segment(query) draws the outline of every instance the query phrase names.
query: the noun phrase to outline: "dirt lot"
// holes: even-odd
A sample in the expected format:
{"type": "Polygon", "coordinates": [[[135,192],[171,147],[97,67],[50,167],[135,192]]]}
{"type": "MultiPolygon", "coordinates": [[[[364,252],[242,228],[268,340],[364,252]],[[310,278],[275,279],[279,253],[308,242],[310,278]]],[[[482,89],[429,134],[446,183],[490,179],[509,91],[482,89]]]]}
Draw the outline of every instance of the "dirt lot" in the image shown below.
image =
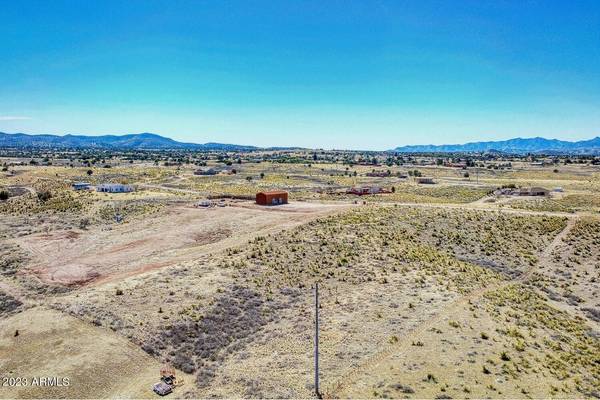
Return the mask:
{"type": "Polygon", "coordinates": [[[39,307],[22,312],[2,321],[0,328],[0,377],[27,378],[27,384],[23,386],[0,386],[0,398],[126,398],[149,398],[154,396],[150,387],[159,377],[160,363],[123,337],[107,329],[98,328],[63,313],[39,307]],[[58,377],[62,383],[64,378],[68,378],[68,385],[60,386],[52,386],[35,385],[32,379],[41,377],[58,377]],[[18,336],[14,335],[18,329],[18,336]]]}
{"type": "Polygon", "coordinates": [[[195,259],[204,254],[244,242],[256,235],[285,229],[308,221],[317,217],[341,210],[349,206],[303,203],[290,204],[273,208],[233,202],[229,207],[197,208],[190,206],[176,206],[168,209],[160,215],[110,227],[94,226],[88,230],[76,229],[34,234],[15,239],[15,243],[28,251],[31,258],[28,271],[36,275],[45,282],[67,285],[83,285],[104,282],[175,264],[183,261],[195,259]]]}

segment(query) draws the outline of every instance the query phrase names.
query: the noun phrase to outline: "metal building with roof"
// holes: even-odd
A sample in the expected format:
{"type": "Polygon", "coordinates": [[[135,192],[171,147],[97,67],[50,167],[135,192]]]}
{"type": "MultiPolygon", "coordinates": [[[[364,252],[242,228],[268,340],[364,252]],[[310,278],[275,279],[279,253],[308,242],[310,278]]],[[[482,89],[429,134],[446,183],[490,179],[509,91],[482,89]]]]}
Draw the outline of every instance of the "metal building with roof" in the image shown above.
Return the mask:
{"type": "Polygon", "coordinates": [[[267,191],[265,192],[258,192],[256,195],[256,203],[260,205],[273,205],[288,204],[288,193],[285,191],[267,191]]]}

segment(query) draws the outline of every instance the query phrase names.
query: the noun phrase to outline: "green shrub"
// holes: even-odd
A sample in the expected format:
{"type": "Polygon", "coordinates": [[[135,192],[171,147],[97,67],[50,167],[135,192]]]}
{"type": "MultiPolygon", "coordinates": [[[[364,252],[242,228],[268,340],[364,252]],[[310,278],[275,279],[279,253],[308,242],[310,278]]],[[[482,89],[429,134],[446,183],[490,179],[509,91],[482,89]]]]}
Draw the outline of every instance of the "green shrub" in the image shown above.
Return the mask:
{"type": "Polygon", "coordinates": [[[51,195],[50,191],[44,190],[45,191],[38,192],[37,195],[38,199],[43,202],[47,201],[52,198],[52,193],[51,195]]]}

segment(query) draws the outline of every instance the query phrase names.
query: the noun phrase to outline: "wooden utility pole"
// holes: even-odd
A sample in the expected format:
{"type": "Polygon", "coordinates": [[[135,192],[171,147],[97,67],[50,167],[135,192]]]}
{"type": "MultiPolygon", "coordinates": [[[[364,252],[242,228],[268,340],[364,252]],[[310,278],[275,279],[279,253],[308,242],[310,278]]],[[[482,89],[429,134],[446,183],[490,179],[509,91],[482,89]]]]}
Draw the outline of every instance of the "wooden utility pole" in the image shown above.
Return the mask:
{"type": "Polygon", "coordinates": [[[314,367],[315,377],[314,375],[315,394],[318,399],[322,399],[319,386],[319,302],[318,287],[318,283],[315,283],[315,325],[314,348],[314,367]]]}

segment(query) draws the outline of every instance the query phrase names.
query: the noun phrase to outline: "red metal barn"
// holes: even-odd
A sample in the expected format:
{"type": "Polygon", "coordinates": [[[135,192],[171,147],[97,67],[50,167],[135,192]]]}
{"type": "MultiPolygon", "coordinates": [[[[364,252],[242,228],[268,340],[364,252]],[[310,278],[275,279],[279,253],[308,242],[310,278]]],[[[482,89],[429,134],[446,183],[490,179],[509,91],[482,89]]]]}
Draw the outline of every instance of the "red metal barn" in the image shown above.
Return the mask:
{"type": "Polygon", "coordinates": [[[256,194],[256,203],[260,205],[271,205],[288,204],[288,193],[284,191],[269,191],[267,192],[260,192],[256,194]]]}

